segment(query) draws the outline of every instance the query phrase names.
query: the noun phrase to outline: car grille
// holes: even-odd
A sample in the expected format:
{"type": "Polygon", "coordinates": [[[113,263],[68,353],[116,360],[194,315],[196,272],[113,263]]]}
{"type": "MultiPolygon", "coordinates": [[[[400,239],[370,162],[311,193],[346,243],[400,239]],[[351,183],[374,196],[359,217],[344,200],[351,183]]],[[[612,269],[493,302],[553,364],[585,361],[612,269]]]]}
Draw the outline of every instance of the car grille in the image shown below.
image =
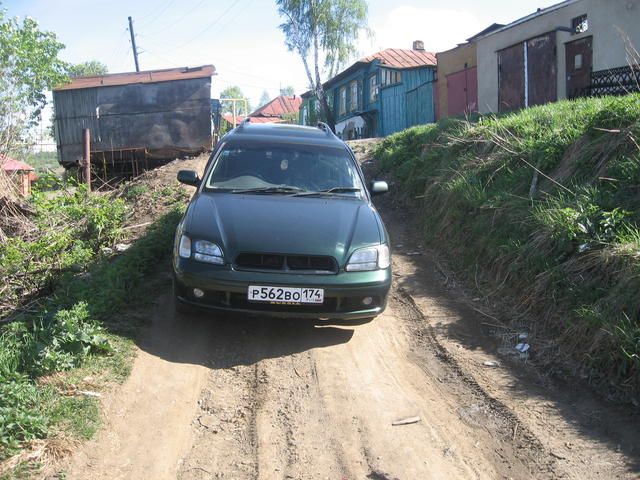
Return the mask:
{"type": "Polygon", "coordinates": [[[329,256],[318,256],[296,255],[249,253],[241,253],[236,257],[235,268],[240,270],[244,269],[255,270],[284,271],[299,273],[334,274],[338,272],[338,265],[334,258],[329,256]]]}

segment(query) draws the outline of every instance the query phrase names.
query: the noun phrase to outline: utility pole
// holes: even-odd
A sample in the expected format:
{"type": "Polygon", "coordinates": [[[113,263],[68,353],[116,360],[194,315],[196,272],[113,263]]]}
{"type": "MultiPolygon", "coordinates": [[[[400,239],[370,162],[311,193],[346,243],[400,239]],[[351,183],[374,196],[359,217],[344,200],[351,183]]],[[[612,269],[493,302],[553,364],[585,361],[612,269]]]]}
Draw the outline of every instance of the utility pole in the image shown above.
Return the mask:
{"type": "Polygon", "coordinates": [[[135,64],[136,72],[140,71],[139,67],[138,58],[138,54],[135,41],[135,37],[133,27],[133,23],[132,18],[130,15],[128,18],[130,35],[131,39],[132,46],[135,64]]]}

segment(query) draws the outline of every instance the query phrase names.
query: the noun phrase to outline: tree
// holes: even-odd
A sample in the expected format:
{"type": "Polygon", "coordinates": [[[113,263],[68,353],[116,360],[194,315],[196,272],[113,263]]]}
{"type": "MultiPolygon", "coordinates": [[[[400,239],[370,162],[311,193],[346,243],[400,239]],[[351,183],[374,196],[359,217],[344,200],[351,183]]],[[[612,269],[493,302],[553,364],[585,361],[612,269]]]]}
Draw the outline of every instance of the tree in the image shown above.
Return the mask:
{"type": "Polygon", "coordinates": [[[329,78],[333,77],[348,60],[355,51],[354,45],[361,30],[367,28],[367,5],[365,0],[276,0],[278,11],[285,21],[279,26],[285,35],[285,44],[289,50],[295,52],[301,57],[311,89],[319,100],[324,117],[331,127],[335,129],[335,119],[324,91],[321,70],[323,66],[329,78]]]}
{"type": "Polygon", "coordinates": [[[70,66],[68,73],[70,77],[87,76],[95,76],[104,75],[108,73],[108,69],[106,65],[98,61],[94,60],[84,62],[70,66]]]}
{"type": "Polygon", "coordinates": [[[289,96],[294,96],[295,93],[294,88],[293,86],[287,86],[285,87],[280,89],[280,95],[289,96]]]}
{"type": "Polygon", "coordinates": [[[26,140],[30,128],[37,125],[42,109],[46,104],[46,91],[68,80],[67,71],[68,65],[57,56],[64,47],[54,33],[40,30],[36,21],[28,17],[20,23],[18,18],[7,18],[5,12],[0,10],[0,154],[9,154],[26,140]]]}
{"type": "MultiPolygon", "coordinates": [[[[246,98],[244,94],[241,89],[237,86],[230,86],[223,90],[220,95],[222,109],[222,113],[233,113],[233,102],[229,101],[224,101],[225,98],[245,99],[246,98]]],[[[236,115],[248,115],[252,109],[247,98],[246,107],[244,102],[236,102],[236,115]]]]}
{"type": "Polygon", "coordinates": [[[264,90],[260,98],[259,105],[259,107],[261,107],[267,104],[271,99],[269,94],[267,90],[264,90]]]}

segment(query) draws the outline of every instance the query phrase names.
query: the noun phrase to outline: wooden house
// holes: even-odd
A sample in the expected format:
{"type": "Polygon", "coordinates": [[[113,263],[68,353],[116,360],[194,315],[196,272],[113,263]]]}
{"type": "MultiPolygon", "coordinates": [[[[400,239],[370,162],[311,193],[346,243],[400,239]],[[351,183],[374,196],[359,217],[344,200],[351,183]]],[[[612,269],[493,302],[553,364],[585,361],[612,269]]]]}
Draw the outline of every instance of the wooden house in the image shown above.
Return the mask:
{"type": "MultiPolygon", "coordinates": [[[[344,139],[364,138],[385,136],[414,125],[435,122],[434,88],[436,64],[435,54],[425,51],[422,41],[415,41],[412,49],[386,49],[359,60],[342,72],[324,83],[324,89],[335,118],[337,135],[344,139]]],[[[319,117],[319,103],[311,91],[302,95],[303,101],[300,112],[300,124],[313,125],[319,117]]]]}

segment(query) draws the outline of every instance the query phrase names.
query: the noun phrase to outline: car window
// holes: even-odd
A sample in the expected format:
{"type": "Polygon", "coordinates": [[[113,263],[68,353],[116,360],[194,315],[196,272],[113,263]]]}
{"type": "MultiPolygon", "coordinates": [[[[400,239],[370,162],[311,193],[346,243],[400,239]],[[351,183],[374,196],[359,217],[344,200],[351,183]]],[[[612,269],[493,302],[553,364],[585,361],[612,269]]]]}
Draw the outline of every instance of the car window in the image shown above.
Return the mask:
{"type": "Polygon", "coordinates": [[[346,149],[303,145],[263,144],[229,145],[223,146],[204,187],[210,189],[238,190],[275,187],[290,187],[305,192],[310,192],[342,188],[360,189],[360,192],[345,192],[350,195],[361,197],[363,189],[358,172],[346,149]]]}

